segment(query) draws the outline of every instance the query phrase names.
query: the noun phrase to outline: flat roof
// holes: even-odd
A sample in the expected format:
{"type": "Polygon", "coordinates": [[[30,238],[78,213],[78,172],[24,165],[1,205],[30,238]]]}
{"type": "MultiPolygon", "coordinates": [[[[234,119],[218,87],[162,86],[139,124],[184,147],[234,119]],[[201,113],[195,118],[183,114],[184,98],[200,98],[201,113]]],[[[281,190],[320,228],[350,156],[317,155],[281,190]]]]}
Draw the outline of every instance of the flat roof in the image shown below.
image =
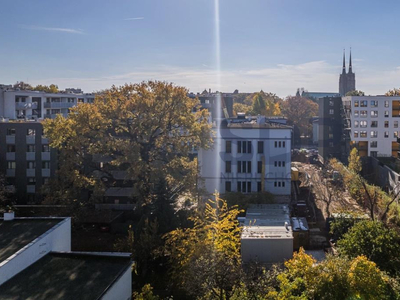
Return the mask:
{"type": "Polygon", "coordinates": [[[43,234],[49,230],[57,224],[66,218],[16,218],[11,221],[6,221],[0,220],[0,263],[24,247],[43,234]]]}
{"type": "Polygon", "coordinates": [[[290,221],[290,215],[289,206],[284,204],[261,204],[257,205],[255,204],[248,207],[246,214],[245,226],[285,226],[285,222],[290,226],[291,222],[290,221]]]}
{"type": "Polygon", "coordinates": [[[130,257],[124,256],[106,256],[76,253],[50,253],[19,273],[15,276],[0,286],[0,294],[2,300],[17,300],[21,299],[44,300],[74,300],[79,299],[84,300],[99,299],[126,270],[131,267],[131,262],[130,257]]]}
{"type": "Polygon", "coordinates": [[[290,225],[287,230],[285,226],[244,226],[242,232],[241,239],[293,239],[292,231],[291,230],[290,225]]]}

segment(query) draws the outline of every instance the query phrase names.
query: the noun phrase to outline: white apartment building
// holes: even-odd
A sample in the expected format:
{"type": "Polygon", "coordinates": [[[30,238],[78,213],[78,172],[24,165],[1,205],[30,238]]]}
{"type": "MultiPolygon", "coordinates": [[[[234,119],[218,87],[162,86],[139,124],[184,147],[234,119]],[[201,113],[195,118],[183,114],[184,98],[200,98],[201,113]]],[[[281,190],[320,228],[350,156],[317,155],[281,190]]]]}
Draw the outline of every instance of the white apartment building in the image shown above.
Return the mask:
{"type": "MultiPolygon", "coordinates": [[[[54,118],[58,114],[62,114],[63,116],[67,116],[70,108],[80,103],[92,103],[95,97],[94,94],[74,93],[69,92],[61,93],[50,93],[34,91],[13,89],[6,86],[0,86],[0,117],[11,119],[37,119],[54,118]]],[[[72,91],[79,91],[81,90],[69,89],[72,91]]]]}
{"type": "Polygon", "coordinates": [[[350,119],[350,136],[351,144],[358,148],[360,156],[384,156],[389,157],[391,156],[398,157],[399,145],[397,141],[400,129],[399,125],[400,119],[400,97],[374,96],[348,96],[342,98],[344,108],[346,112],[346,117],[350,119]]]}
{"type": "Polygon", "coordinates": [[[214,129],[216,133],[213,148],[208,150],[200,149],[198,155],[200,174],[206,191],[211,194],[217,190],[219,193],[234,192],[248,193],[266,191],[276,195],[291,195],[291,135],[292,127],[283,124],[273,120],[269,120],[261,116],[252,119],[241,116],[240,118],[223,120],[219,130],[214,129]]]}

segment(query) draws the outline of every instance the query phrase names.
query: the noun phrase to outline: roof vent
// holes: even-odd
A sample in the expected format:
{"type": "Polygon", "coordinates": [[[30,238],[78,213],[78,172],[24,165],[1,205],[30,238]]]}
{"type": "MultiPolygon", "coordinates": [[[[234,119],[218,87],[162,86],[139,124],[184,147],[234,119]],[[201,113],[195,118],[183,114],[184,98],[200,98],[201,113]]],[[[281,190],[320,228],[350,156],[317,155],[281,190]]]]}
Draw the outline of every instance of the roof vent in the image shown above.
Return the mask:
{"type": "Polygon", "coordinates": [[[14,212],[7,212],[5,213],[4,214],[4,221],[10,221],[14,220],[15,214],[14,212]]]}

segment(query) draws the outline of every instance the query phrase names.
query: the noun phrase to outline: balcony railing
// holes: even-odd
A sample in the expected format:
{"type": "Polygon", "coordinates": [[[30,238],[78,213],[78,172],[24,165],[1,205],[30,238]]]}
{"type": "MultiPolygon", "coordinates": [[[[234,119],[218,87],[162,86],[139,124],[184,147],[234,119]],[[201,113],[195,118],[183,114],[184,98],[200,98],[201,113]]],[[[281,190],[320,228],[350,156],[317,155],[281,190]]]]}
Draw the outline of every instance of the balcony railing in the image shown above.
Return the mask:
{"type": "Polygon", "coordinates": [[[48,102],[44,103],[44,108],[70,108],[76,105],[76,103],[72,102],[53,102],[47,103],[48,102]]]}
{"type": "Polygon", "coordinates": [[[38,106],[36,102],[19,102],[15,103],[15,106],[17,110],[32,109],[37,109],[38,106]]]}

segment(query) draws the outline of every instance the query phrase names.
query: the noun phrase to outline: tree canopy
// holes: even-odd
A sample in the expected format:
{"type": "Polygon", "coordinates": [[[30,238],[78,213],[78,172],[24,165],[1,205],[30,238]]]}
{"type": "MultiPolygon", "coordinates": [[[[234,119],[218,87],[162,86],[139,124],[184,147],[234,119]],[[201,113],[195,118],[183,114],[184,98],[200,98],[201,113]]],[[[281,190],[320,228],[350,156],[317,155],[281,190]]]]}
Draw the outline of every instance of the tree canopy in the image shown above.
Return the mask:
{"type": "Polygon", "coordinates": [[[366,94],[362,91],[358,90],[355,90],[347,92],[345,96],[363,96],[366,94]]]}
{"type": "Polygon", "coordinates": [[[137,84],[129,84],[119,87],[114,87],[97,95],[93,104],[82,103],[72,108],[68,118],[59,115],[54,119],[49,119],[44,123],[45,133],[51,142],[51,146],[60,150],[60,162],[59,179],[56,186],[60,192],[55,196],[72,200],[77,199],[79,190],[84,189],[91,191],[94,199],[103,195],[104,189],[114,185],[113,172],[124,171],[125,179],[133,181],[134,195],[142,200],[151,196],[152,192],[160,181],[165,181],[169,188],[186,187],[193,186],[197,173],[196,161],[189,160],[189,153],[195,148],[208,148],[211,144],[211,127],[207,121],[208,113],[204,110],[193,111],[199,100],[187,97],[187,89],[166,82],[150,81],[137,84]]]}

